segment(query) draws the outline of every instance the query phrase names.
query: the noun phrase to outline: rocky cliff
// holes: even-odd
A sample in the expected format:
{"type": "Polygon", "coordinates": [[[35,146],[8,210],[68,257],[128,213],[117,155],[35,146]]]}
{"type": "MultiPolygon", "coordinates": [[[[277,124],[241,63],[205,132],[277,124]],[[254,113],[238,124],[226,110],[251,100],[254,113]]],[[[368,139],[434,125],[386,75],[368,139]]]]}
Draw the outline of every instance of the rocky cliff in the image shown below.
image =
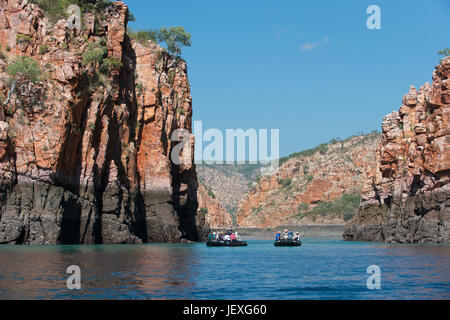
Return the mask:
{"type": "Polygon", "coordinates": [[[215,194],[212,190],[208,189],[200,182],[198,192],[198,199],[199,209],[202,213],[206,215],[206,220],[209,226],[213,229],[219,229],[232,228],[233,226],[232,216],[228,211],[224,209],[215,194]]]}
{"type": "Polygon", "coordinates": [[[261,165],[257,164],[215,164],[209,165],[203,164],[201,165],[197,165],[197,171],[199,179],[203,184],[213,191],[218,200],[227,211],[234,215],[238,209],[239,203],[242,198],[249,190],[251,185],[260,174],[261,165]]]}
{"type": "Polygon", "coordinates": [[[162,48],[151,42],[143,44],[131,41],[127,33],[128,8],[121,2],[116,2],[96,13],[84,12],[81,30],[68,28],[65,19],[52,23],[37,5],[25,0],[0,0],[0,95],[2,102],[0,109],[0,243],[15,244],[71,244],[165,242],[202,239],[208,231],[205,215],[198,209],[197,196],[198,183],[193,158],[193,152],[185,152],[183,165],[175,165],[170,159],[170,153],[178,141],[172,142],[171,135],[178,128],[191,131],[192,106],[186,63],[170,55],[162,48]],[[45,79],[40,81],[17,83],[14,88],[7,68],[20,56],[28,56],[36,61],[45,79]],[[106,50],[105,59],[111,67],[101,73],[98,64],[86,65],[85,60],[103,46],[106,50]]]}
{"type": "Polygon", "coordinates": [[[418,90],[411,86],[409,93],[403,97],[403,103],[398,112],[391,113],[383,119],[382,130],[382,142],[377,152],[377,165],[368,172],[362,193],[361,205],[354,219],[349,225],[344,235],[345,240],[363,240],[407,243],[440,242],[450,242],[449,226],[450,222],[450,90],[450,57],[445,57],[433,73],[432,84],[427,83],[418,90]]]}
{"type": "Polygon", "coordinates": [[[375,151],[379,141],[379,134],[375,133],[367,135],[356,136],[340,141],[334,141],[292,156],[283,163],[275,174],[261,177],[244,197],[241,202],[237,213],[237,222],[239,227],[251,227],[266,228],[289,225],[326,224],[344,224],[359,204],[359,193],[363,184],[365,172],[376,166],[375,151]]]}

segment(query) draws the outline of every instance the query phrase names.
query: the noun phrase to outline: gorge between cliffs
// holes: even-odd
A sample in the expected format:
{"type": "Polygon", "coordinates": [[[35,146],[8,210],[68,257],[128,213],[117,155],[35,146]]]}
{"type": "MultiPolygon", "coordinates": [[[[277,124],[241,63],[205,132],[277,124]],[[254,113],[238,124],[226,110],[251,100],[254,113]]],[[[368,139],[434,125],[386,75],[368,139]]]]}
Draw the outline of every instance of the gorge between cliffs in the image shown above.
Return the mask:
{"type": "Polygon", "coordinates": [[[261,165],[196,165],[194,159],[195,139],[192,128],[193,110],[187,63],[153,40],[132,37],[127,25],[130,19],[128,8],[123,2],[110,2],[99,10],[83,12],[82,29],[70,28],[70,18],[54,20],[33,0],[0,0],[0,244],[48,245],[53,244],[137,244],[155,242],[203,242],[211,231],[237,228],[272,229],[282,226],[345,225],[344,240],[401,243],[450,242],[450,56],[444,57],[433,72],[432,81],[417,89],[412,87],[404,97],[400,109],[382,119],[381,133],[360,134],[326,143],[282,158],[278,170],[271,175],[260,175],[261,165]],[[171,153],[182,141],[173,135],[180,129],[186,130],[191,148],[182,152],[182,164],[174,164],[171,153]],[[21,75],[11,67],[19,61],[42,71],[30,81],[21,81],[21,75]]]}
{"type": "MultiPolygon", "coordinates": [[[[274,174],[249,178],[249,185],[236,195],[218,190],[217,195],[234,214],[237,226],[244,229],[275,230],[281,227],[296,228],[310,226],[345,225],[344,240],[353,241],[377,241],[393,243],[450,243],[450,78],[450,57],[445,57],[435,69],[432,75],[432,83],[427,83],[418,90],[412,86],[403,98],[401,108],[383,118],[381,134],[377,132],[353,136],[343,140],[335,139],[326,144],[294,154],[282,159],[280,167],[274,174]]],[[[258,168],[244,170],[240,167],[228,168],[226,174],[233,177],[232,181],[223,176],[222,168],[206,167],[200,170],[200,179],[211,186],[217,184],[227,191],[226,186],[242,185],[241,179],[253,175],[258,168]]]]}

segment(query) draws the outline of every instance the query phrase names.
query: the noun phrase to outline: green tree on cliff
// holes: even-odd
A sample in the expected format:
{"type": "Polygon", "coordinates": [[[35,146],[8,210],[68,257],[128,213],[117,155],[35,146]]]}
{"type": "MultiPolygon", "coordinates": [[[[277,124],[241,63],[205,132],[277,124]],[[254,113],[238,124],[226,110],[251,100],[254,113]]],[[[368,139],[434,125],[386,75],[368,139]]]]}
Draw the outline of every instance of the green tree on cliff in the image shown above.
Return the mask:
{"type": "Polygon", "coordinates": [[[106,40],[102,39],[98,42],[89,42],[85,51],[83,52],[82,57],[82,64],[85,66],[93,66],[97,68],[98,68],[104,58],[107,54],[107,48],[105,44],[105,41],[106,40]]]}
{"type": "MultiPolygon", "coordinates": [[[[438,55],[444,56],[445,57],[450,56],[450,49],[448,48],[444,48],[446,49],[443,49],[439,51],[438,50],[438,55]]],[[[440,61],[441,64],[442,60],[442,58],[440,61]]]]}
{"type": "Polygon", "coordinates": [[[181,26],[176,26],[167,28],[165,27],[157,29],[142,30],[135,32],[130,29],[128,32],[131,38],[145,45],[150,41],[157,43],[164,43],[168,52],[176,57],[173,60],[168,67],[169,68],[175,65],[182,53],[182,47],[191,47],[191,35],[185,31],[185,29],[181,26]]]}
{"type": "Polygon", "coordinates": [[[41,80],[41,71],[37,62],[33,58],[25,56],[19,56],[14,63],[10,64],[6,69],[7,73],[16,81],[27,82],[36,82],[41,80]]]}
{"type": "Polygon", "coordinates": [[[441,55],[445,57],[450,55],[450,50],[449,48],[445,48],[445,49],[438,51],[438,55],[441,55]]]}
{"type": "Polygon", "coordinates": [[[184,27],[178,26],[176,27],[171,27],[168,29],[164,27],[160,29],[158,38],[159,42],[165,42],[168,51],[172,54],[176,56],[181,55],[181,47],[184,46],[191,47],[191,35],[185,31],[184,27]]]}
{"type": "Polygon", "coordinates": [[[159,30],[153,29],[135,31],[130,28],[128,28],[128,33],[131,39],[135,40],[140,43],[144,45],[149,41],[153,41],[153,42],[157,43],[158,41],[159,30]]]}
{"type": "Polygon", "coordinates": [[[11,96],[14,92],[17,85],[33,82],[37,82],[43,80],[42,72],[41,71],[39,65],[33,58],[24,56],[19,56],[15,61],[6,68],[6,72],[9,74],[11,86],[6,100],[2,105],[6,105],[9,103],[11,96]]]}

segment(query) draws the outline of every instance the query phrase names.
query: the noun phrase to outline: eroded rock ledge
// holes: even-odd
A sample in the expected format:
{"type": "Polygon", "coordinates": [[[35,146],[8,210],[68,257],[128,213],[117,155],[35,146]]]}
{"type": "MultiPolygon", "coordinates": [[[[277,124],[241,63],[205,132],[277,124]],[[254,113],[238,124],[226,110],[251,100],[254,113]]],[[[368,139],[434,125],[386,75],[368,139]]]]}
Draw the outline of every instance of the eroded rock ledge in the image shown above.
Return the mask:
{"type": "Polygon", "coordinates": [[[344,240],[355,240],[380,241],[398,243],[450,242],[449,226],[450,222],[450,81],[450,57],[445,57],[434,71],[432,84],[427,83],[417,91],[413,86],[403,99],[403,103],[398,112],[394,112],[386,116],[383,121],[383,137],[377,153],[377,164],[376,169],[368,173],[362,193],[361,205],[354,219],[349,225],[344,234],[344,240]]]}
{"type": "Polygon", "coordinates": [[[0,107],[0,244],[123,244],[128,243],[197,241],[204,238],[209,228],[203,213],[198,210],[197,195],[198,184],[192,152],[182,157],[190,157],[179,167],[169,159],[175,143],[171,141],[172,132],[179,128],[191,131],[192,108],[186,63],[180,59],[173,63],[174,57],[153,42],[143,45],[130,40],[126,31],[128,9],[121,1],[104,11],[100,20],[90,13],[84,14],[82,30],[68,30],[64,19],[53,24],[45,18],[38,6],[25,0],[1,0],[0,5],[0,41],[2,52],[0,63],[0,97],[6,97],[10,89],[5,67],[19,55],[30,56],[38,62],[48,80],[22,88],[21,95],[13,95],[9,103],[0,107]],[[93,72],[82,65],[82,54],[90,42],[97,42],[105,39],[109,57],[121,61],[122,66],[106,75],[104,81],[93,87],[89,80],[93,72]]]}

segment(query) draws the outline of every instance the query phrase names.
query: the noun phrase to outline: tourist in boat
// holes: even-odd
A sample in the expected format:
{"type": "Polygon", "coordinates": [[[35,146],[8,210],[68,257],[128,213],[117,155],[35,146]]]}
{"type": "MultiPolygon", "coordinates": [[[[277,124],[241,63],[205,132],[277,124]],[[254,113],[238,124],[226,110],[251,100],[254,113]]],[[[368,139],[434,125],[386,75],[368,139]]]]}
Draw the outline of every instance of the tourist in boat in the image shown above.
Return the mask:
{"type": "Polygon", "coordinates": [[[223,239],[225,240],[223,241],[230,241],[231,239],[230,234],[228,233],[226,234],[225,235],[223,239]]]}
{"type": "Polygon", "coordinates": [[[209,241],[213,240],[213,234],[211,233],[209,233],[208,238],[209,241]]]}
{"type": "Polygon", "coordinates": [[[219,240],[222,241],[223,241],[223,234],[221,231],[219,235],[219,240]]]}
{"type": "Polygon", "coordinates": [[[296,232],[294,238],[295,239],[293,240],[300,241],[300,233],[298,232],[296,232]]]}
{"type": "Polygon", "coordinates": [[[236,230],[235,235],[237,241],[241,241],[241,239],[237,231],[236,230]]]}
{"type": "Polygon", "coordinates": [[[230,240],[233,242],[236,241],[236,237],[234,233],[233,232],[230,236],[230,240]]]}
{"type": "Polygon", "coordinates": [[[276,236],[275,240],[278,241],[280,241],[281,237],[281,233],[279,230],[276,235],[276,236]]]}
{"type": "Polygon", "coordinates": [[[289,230],[288,233],[288,239],[293,239],[293,234],[294,236],[293,231],[289,230]]]}
{"type": "Polygon", "coordinates": [[[288,238],[288,231],[286,228],[284,231],[283,238],[287,240],[288,238]]]}

